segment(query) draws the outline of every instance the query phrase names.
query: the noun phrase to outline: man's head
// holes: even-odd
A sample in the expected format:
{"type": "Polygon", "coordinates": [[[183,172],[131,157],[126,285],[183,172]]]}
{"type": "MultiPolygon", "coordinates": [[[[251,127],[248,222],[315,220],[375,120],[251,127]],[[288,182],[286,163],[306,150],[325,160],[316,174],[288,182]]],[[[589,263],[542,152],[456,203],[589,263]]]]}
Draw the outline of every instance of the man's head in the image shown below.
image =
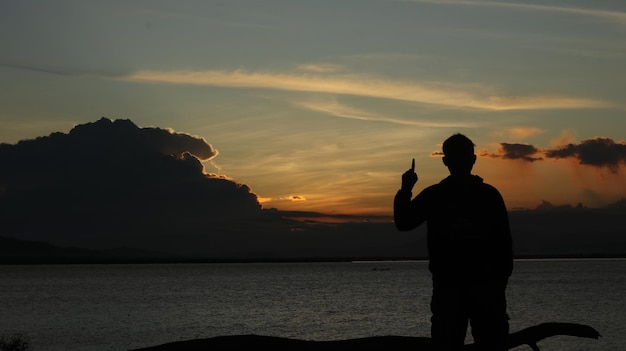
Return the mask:
{"type": "Polygon", "coordinates": [[[474,153],[474,143],[464,135],[457,133],[445,140],[443,144],[443,154],[444,152],[443,162],[448,168],[451,175],[462,174],[470,174],[471,171],[476,160],[476,156],[474,153]]]}

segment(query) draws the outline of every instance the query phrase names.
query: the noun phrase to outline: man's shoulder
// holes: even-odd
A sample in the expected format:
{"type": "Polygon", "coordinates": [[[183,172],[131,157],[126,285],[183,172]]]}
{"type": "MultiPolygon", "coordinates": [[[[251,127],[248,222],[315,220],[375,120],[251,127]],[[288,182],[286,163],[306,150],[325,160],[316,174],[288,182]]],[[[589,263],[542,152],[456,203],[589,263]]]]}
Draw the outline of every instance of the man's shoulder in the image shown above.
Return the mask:
{"type": "Polygon", "coordinates": [[[486,201],[503,201],[503,198],[500,192],[496,187],[492,185],[487,183],[483,183],[481,186],[480,194],[481,192],[481,198],[486,201]]]}
{"type": "Polygon", "coordinates": [[[499,190],[494,186],[492,184],[486,183],[483,182],[481,185],[484,189],[490,191],[494,192],[499,193],[499,190]]]}
{"type": "Polygon", "coordinates": [[[445,187],[440,183],[435,183],[424,188],[421,192],[424,193],[429,193],[436,192],[443,189],[445,187]]]}

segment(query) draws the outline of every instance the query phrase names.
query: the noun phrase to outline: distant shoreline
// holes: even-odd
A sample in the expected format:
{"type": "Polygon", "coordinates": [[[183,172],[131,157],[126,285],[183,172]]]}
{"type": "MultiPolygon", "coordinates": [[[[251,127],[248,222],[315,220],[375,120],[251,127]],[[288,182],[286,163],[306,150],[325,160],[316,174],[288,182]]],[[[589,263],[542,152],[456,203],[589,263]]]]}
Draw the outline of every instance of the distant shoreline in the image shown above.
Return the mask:
{"type": "MultiPolygon", "coordinates": [[[[387,263],[410,262],[428,261],[427,257],[388,257],[314,258],[221,258],[140,258],[133,259],[129,258],[64,258],[60,257],[50,258],[6,258],[0,257],[0,265],[74,265],[97,264],[209,264],[214,263],[218,264],[257,263],[339,263],[343,262],[348,263],[387,263]]],[[[626,254],[624,255],[550,255],[535,256],[531,255],[515,257],[515,260],[526,261],[567,260],[626,260],[626,254]]]]}

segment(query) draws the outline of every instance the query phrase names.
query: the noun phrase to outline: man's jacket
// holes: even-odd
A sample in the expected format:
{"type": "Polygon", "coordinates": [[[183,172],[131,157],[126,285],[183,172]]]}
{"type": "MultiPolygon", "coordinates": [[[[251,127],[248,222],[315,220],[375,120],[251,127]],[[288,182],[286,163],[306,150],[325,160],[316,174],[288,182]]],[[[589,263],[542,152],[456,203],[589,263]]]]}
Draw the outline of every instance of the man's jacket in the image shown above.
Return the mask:
{"type": "Polygon", "coordinates": [[[426,188],[413,199],[410,191],[400,189],[394,199],[394,219],[396,227],[402,231],[412,230],[426,221],[429,256],[430,260],[429,267],[435,284],[448,285],[480,283],[509,278],[513,267],[512,243],[507,210],[501,195],[495,187],[485,183],[479,176],[468,175],[466,176],[449,176],[439,183],[426,188]]]}

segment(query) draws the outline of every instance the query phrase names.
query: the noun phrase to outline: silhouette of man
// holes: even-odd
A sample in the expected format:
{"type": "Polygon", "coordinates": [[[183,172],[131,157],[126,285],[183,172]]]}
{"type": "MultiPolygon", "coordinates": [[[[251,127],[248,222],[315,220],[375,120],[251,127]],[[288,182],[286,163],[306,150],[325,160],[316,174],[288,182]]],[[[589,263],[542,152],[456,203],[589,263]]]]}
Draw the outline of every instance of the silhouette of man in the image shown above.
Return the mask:
{"type": "Polygon", "coordinates": [[[474,342],[480,345],[480,350],[506,350],[506,340],[509,330],[505,292],[508,280],[513,268],[512,245],[508,215],[502,196],[496,188],[483,182],[483,178],[470,174],[476,160],[473,141],[461,134],[454,134],[443,143],[443,162],[448,168],[450,175],[439,183],[426,187],[412,200],[412,190],[418,179],[413,166],[402,175],[402,184],[394,199],[394,219],[397,229],[401,231],[411,230],[426,222],[429,259],[429,267],[433,283],[431,306],[431,337],[437,349],[449,351],[462,349],[469,321],[474,342]]]}

